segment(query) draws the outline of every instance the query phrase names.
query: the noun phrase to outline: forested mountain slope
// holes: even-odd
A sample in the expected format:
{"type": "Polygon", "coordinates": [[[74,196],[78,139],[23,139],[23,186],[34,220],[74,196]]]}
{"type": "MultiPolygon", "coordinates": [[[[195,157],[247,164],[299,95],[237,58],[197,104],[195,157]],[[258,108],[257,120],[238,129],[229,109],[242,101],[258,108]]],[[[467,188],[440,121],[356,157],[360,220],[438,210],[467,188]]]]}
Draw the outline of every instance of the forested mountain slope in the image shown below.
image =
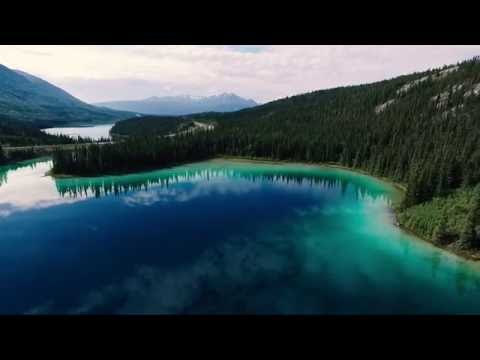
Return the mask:
{"type": "Polygon", "coordinates": [[[58,144],[64,144],[73,143],[72,139],[66,136],[55,136],[47,134],[43,132],[30,122],[19,121],[0,114],[0,146],[26,146],[35,145],[58,144]]]}
{"type": "Polygon", "coordinates": [[[0,64],[0,115],[8,116],[13,119],[32,123],[37,127],[50,127],[74,124],[85,124],[106,123],[130,117],[135,114],[92,106],[81,101],[59,88],[37,77],[18,70],[12,70],[0,64]]]}

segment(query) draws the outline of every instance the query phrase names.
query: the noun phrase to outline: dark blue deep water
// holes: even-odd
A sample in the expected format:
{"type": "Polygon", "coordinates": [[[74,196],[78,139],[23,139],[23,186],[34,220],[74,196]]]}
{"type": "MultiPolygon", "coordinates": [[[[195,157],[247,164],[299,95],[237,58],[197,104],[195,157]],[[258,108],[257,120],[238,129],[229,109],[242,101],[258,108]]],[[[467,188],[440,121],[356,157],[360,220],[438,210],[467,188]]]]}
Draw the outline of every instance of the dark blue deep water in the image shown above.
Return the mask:
{"type": "Polygon", "coordinates": [[[29,162],[0,168],[0,313],[109,314],[352,314],[480,313],[480,272],[477,265],[442,251],[404,233],[394,226],[389,206],[399,195],[391,186],[369,177],[337,169],[292,164],[279,165],[216,160],[152,172],[95,178],[53,179],[45,174],[52,165],[49,161],[29,162]]]}

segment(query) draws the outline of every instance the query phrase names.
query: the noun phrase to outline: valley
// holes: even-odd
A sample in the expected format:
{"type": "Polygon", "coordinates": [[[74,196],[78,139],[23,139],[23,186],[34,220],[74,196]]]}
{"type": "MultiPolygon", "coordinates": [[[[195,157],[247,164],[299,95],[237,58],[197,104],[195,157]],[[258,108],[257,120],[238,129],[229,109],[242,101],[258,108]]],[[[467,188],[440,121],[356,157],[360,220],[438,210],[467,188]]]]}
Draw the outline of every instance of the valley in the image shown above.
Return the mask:
{"type": "MultiPolygon", "coordinates": [[[[0,285],[8,290],[0,302],[1,314],[450,314],[480,313],[480,56],[458,62],[381,80],[305,92],[261,103],[223,91],[204,79],[209,96],[153,96],[140,100],[83,102],[55,85],[25,72],[0,65],[0,251],[7,255],[0,263],[0,285]],[[32,283],[40,283],[43,290],[29,297],[32,283]]],[[[192,80],[181,76],[187,67],[179,66],[178,82],[192,80]]],[[[155,83],[162,94],[168,87],[166,81],[155,83]]],[[[154,86],[140,80],[135,86],[154,86]]],[[[109,80],[95,80],[109,87],[109,80]]],[[[240,60],[251,55],[236,54],[240,60]]],[[[256,84],[252,74],[245,77],[256,84]]]]}

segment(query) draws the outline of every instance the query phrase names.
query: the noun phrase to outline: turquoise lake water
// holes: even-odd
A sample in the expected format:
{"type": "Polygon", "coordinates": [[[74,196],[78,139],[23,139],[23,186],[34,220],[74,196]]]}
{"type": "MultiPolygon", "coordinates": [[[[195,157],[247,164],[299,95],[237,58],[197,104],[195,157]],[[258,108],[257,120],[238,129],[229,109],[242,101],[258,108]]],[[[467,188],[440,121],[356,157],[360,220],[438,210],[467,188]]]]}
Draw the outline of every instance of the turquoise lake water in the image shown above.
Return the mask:
{"type": "Polygon", "coordinates": [[[408,235],[394,226],[389,206],[398,193],[387,184],[366,176],[338,169],[293,164],[283,165],[215,160],[156,171],[119,176],[88,178],[54,179],[44,174],[52,167],[49,160],[27,162],[0,168],[0,314],[361,314],[443,314],[480,313],[480,270],[478,265],[455,256],[408,235]]]}

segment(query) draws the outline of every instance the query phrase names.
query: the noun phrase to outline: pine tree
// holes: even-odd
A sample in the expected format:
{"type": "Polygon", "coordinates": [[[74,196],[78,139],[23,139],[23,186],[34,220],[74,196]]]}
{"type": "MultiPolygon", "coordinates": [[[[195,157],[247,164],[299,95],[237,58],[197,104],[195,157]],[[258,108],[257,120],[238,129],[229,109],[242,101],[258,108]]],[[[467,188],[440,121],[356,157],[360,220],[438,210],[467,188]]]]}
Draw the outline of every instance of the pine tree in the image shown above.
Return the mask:
{"type": "Polygon", "coordinates": [[[408,208],[418,203],[418,186],[419,188],[418,176],[415,168],[410,174],[407,186],[407,190],[403,202],[402,207],[404,208],[408,208]]]}
{"type": "Polygon", "coordinates": [[[445,212],[443,212],[440,218],[438,225],[437,225],[433,234],[432,239],[435,243],[441,244],[445,244],[446,243],[448,239],[447,218],[445,212]]]}
{"type": "Polygon", "coordinates": [[[460,245],[464,248],[478,248],[480,244],[480,240],[477,231],[477,224],[479,220],[480,214],[480,184],[475,187],[471,202],[470,210],[466,218],[465,224],[460,235],[460,245]]]}
{"type": "Polygon", "coordinates": [[[461,232],[459,242],[461,248],[468,249],[475,247],[477,241],[476,240],[476,235],[474,217],[474,212],[470,211],[466,219],[465,224],[461,232]]]}
{"type": "Polygon", "coordinates": [[[3,148],[0,144],[0,164],[2,164],[6,162],[6,156],[3,148]]]}
{"type": "Polygon", "coordinates": [[[473,217],[475,224],[476,224],[480,223],[480,184],[477,184],[477,185],[474,189],[471,202],[472,202],[472,209],[473,217]]]}

